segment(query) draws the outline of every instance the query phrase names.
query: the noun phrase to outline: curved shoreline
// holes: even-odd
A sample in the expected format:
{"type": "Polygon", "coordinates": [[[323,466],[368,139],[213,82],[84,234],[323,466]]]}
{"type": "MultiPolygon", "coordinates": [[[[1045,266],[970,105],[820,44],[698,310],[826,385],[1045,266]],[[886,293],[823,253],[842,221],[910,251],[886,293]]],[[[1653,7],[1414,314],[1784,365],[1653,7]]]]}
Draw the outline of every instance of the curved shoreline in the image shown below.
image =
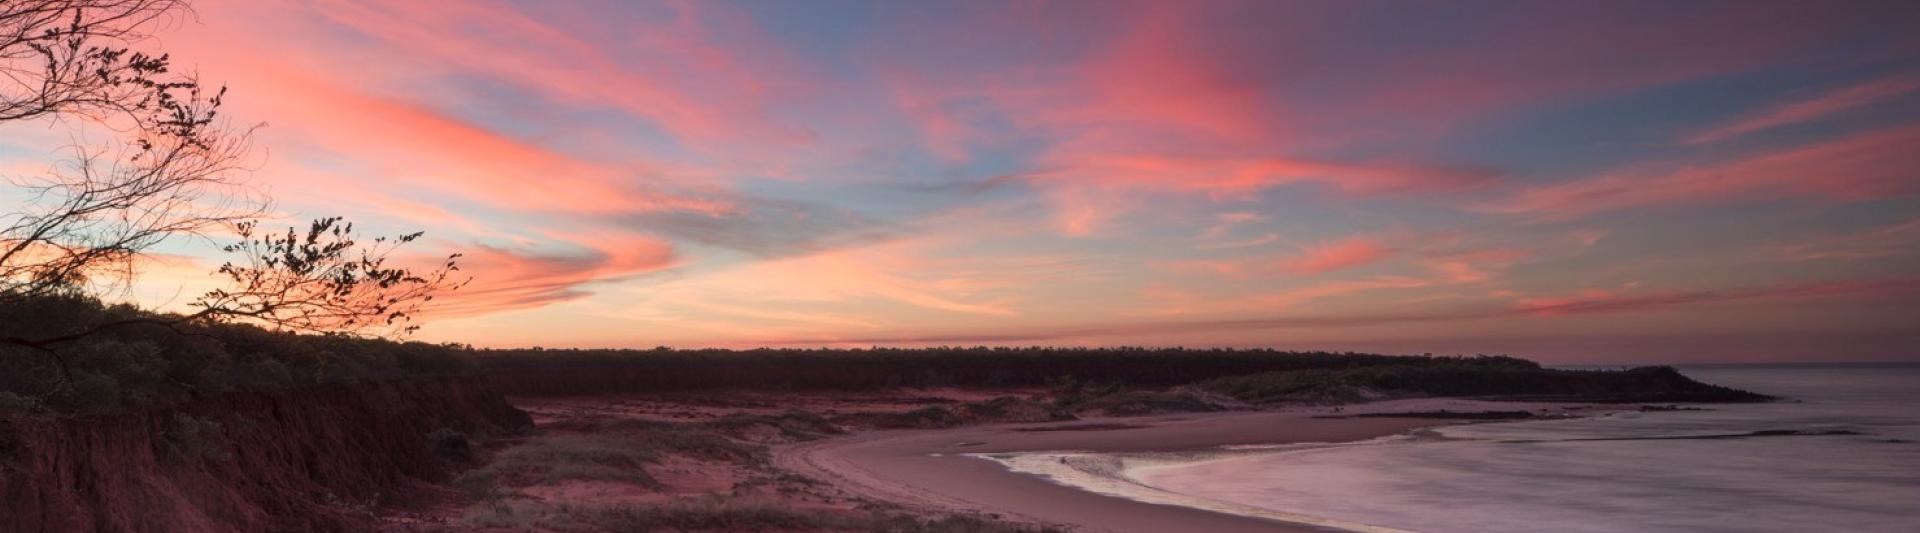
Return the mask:
{"type": "MultiPolygon", "coordinates": [[[[1325,529],[1363,533],[1411,533],[1402,530],[1234,503],[1170,490],[1147,483],[1136,477],[1136,472],[1220,460],[1245,453],[1276,453],[1273,448],[1241,452],[1227,451],[1215,453],[1188,454],[1174,453],[1175,458],[1162,459],[1154,458],[1160,453],[1140,454],[1123,453],[1039,452],[974,455],[999,463],[1012,472],[1041,477],[1071,488],[1148,504],[1175,506],[1325,529]]],[[[1399,437],[1397,435],[1348,443],[1304,443],[1292,451],[1351,445],[1364,445],[1369,442],[1399,437]]]]}
{"type": "MultiPolygon", "coordinates": [[[[792,445],[776,451],[775,465],[826,481],[856,496],[931,511],[980,513],[1018,521],[1098,531],[1304,532],[1363,526],[1271,512],[1235,513],[1205,509],[1174,499],[1150,502],[1088,491],[1040,476],[1022,473],[982,456],[1032,454],[1047,452],[1110,453],[1217,453],[1221,447],[1355,442],[1402,434],[1416,429],[1461,423],[1457,421],[1409,418],[1314,418],[1328,413],[1324,407],[1272,411],[1189,414],[1059,423],[1010,424],[935,430],[882,431],[792,445]]],[[[1418,399],[1348,406],[1343,413],[1393,413],[1437,410],[1552,409],[1569,404],[1512,404],[1450,399],[1418,399]]]]}
{"type": "MultiPolygon", "coordinates": [[[[973,456],[997,462],[1012,472],[1041,477],[1072,488],[1149,504],[1178,506],[1329,530],[1363,533],[1412,533],[1402,529],[1307,514],[1207,497],[1194,492],[1171,489],[1147,480],[1152,471],[1261,456],[1296,453],[1352,446],[1388,445],[1421,439],[1430,429],[1424,428],[1364,440],[1345,442],[1308,442],[1228,447],[1196,452],[1098,453],[1076,452],[1021,452],[1001,454],[978,454],[973,456]]],[[[1475,423],[1463,419],[1457,423],[1475,423]]]]}

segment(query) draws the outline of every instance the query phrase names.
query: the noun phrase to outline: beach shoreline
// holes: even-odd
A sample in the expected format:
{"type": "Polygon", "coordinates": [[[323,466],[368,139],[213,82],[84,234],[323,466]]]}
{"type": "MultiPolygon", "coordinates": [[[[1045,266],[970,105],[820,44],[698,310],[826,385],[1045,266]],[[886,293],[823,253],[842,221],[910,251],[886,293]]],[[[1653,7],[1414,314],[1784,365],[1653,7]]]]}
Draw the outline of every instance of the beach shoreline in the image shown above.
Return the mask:
{"type": "Polygon", "coordinates": [[[1386,531],[1390,529],[1226,504],[1138,485],[1120,468],[1102,472],[1082,459],[1165,456],[1177,461],[1191,461],[1195,455],[1239,454],[1233,448],[1348,444],[1409,434],[1414,431],[1474,421],[1415,417],[1349,416],[1400,413],[1526,411],[1545,414],[1588,415],[1602,412],[1587,404],[1494,402],[1459,399],[1430,398],[1386,401],[1332,408],[1302,407],[1272,410],[1093,419],[1066,423],[1002,424],[931,430],[868,431],[845,437],[792,444],[775,450],[774,465],[825,481],[857,496],[929,512],[975,513],[1018,522],[1095,531],[1157,531],[1184,530],[1228,532],[1386,531]]]}

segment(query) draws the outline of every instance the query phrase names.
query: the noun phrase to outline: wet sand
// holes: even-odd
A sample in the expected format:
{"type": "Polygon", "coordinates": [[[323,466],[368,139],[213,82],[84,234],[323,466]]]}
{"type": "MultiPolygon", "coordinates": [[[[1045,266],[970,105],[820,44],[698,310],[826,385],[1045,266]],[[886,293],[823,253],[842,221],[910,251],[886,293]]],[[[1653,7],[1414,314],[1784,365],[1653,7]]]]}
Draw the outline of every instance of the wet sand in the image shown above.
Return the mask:
{"type": "MultiPolygon", "coordinates": [[[[775,462],[780,467],[825,480],[859,496],[924,509],[986,513],[1017,521],[1068,526],[1084,530],[1130,532],[1201,531],[1222,532],[1325,531],[1317,526],[1168,505],[1152,504],[1075,489],[1037,476],[1014,473],[1000,463],[966,454],[1055,451],[1118,452],[1174,452],[1216,449],[1222,446],[1360,441],[1458,422],[1415,418],[1315,418],[1330,414],[1327,408],[1306,408],[1297,410],[1178,415],[1087,420],[1068,423],[1011,424],[939,430],[880,431],[787,446],[776,451],[775,462]]],[[[1344,408],[1342,414],[1450,410],[1459,411],[1551,409],[1556,405],[1520,405],[1444,399],[1424,399],[1381,402],[1344,408]]]]}

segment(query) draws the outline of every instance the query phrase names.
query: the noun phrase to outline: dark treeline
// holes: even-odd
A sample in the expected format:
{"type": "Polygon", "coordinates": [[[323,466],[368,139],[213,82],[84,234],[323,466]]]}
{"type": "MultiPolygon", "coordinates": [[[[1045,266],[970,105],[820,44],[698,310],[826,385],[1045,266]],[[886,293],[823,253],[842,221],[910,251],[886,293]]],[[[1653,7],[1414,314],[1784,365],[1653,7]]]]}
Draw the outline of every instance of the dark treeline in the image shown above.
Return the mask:
{"type": "Polygon", "coordinates": [[[786,390],[875,390],[899,387],[1022,387],[1051,385],[1064,379],[1142,387],[1174,386],[1222,377],[1280,371],[1395,366],[1429,366],[1537,369],[1538,363],[1506,356],[1394,356],[1362,353],[1304,352],[1252,349],[982,347],[941,347],[933,348],[694,350],[667,349],[641,350],[478,350],[475,361],[500,389],[510,394],[547,395],[619,392],[724,389],[786,390]]]}
{"type": "MultiPolygon", "coordinates": [[[[1165,388],[1190,384],[1255,403],[1275,401],[1361,401],[1377,390],[1392,396],[1549,396],[1658,401],[1723,401],[1741,399],[1662,368],[1621,372],[1549,370],[1529,360],[1503,356],[1398,356],[1345,352],[1300,352],[1259,349],[988,347],[813,349],[496,350],[330,335],[292,334],[238,323],[130,323],[58,345],[58,357],[35,347],[0,344],[0,412],[100,412],[160,406],[230,391],[291,389],[330,383],[389,380],[423,375],[482,374],[501,393],[525,395],[551,395],[718,390],[820,390],[865,391],[905,387],[1005,388],[1077,385],[1132,389],[1165,388]]],[[[86,296],[49,296],[15,301],[0,307],[0,335],[47,335],[158,315],[131,307],[107,305],[86,296]]]]}
{"type": "Polygon", "coordinates": [[[1458,366],[1426,365],[1335,368],[1230,376],[1199,383],[1199,387],[1254,403],[1291,402],[1347,402],[1386,397],[1429,396],[1482,397],[1523,400],[1623,403],[1640,402],[1750,402],[1771,400],[1768,396],[1695,381],[1669,366],[1641,367],[1621,371],[1605,370],[1568,370],[1509,366],[1469,368],[1458,366]]]}
{"type": "MultiPolygon", "coordinates": [[[[471,369],[463,349],[417,342],[401,342],[337,335],[298,335],[241,324],[195,322],[173,323],[129,323],[46,348],[0,343],[0,412],[99,412],[162,406],[222,392],[280,390],[327,384],[463,373],[471,369]]],[[[53,336],[131,320],[167,317],[125,305],[108,305],[87,296],[54,296],[12,300],[0,306],[0,336],[53,336]]]]}

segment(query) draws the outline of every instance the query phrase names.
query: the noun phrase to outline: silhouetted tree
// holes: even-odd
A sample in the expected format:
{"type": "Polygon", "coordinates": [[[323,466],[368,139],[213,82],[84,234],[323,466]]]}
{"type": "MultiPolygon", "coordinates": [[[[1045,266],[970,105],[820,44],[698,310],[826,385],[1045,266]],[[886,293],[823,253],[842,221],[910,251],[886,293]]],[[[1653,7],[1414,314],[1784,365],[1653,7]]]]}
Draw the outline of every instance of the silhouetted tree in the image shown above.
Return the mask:
{"type": "Polygon", "coordinates": [[[123,140],[103,146],[75,145],[73,158],[43,176],[9,179],[27,193],[28,203],[0,216],[0,299],[43,296],[53,291],[102,290],[126,282],[140,253],[173,236],[198,235],[255,216],[265,208],[239,181],[239,169],[248,150],[249,131],[228,129],[215,121],[225,89],[204,96],[197,79],[169,74],[169,58],[130,51],[129,45],[145,37],[144,28],[185,7],[175,0],[7,0],[0,3],[0,122],[71,119],[127,132],[123,140]]]}
{"type": "Polygon", "coordinates": [[[290,227],[284,234],[256,234],[252,222],[237,225],[242,242],[225,247],[226,252],[242,254],[244,263],[227,262],[218,271],[232,281],[232,287],[213,290],[193,303],[203,316],[244,318],[289,330],[316,332],[369,331],[403,332],[418,328],[408,323],[437,292],[459,288],[466,281],[452,279],[460,254],[452,254],[436,269],[417,273],[408,269],[387,266],[387,256],[400,246],[418,239],[423,233],[374,238],[366,247],[357,242],[351,225],[338,217],[315,220],[303,234],[290,227]]]}
{"type": "Polygon", "coordinates": [[[27,192],[27,203],[0,215],[0,306],[46,297],[91,297],[130,284],[136,262],[154,246],[172,238],[207,237],[214,231],[233,228],[241,241],[224,249],[242,257],[219,268],[233,285],[201,295],[187,314],[166,315],[151,313],[35,334],[0,335],[0,342],[40,350],[66,366],[57,348],[112,328],[136,324],[178,325],[198,321],[243,321],[292,331],[375,335],[412,330],[407,321],[438,291],[457,289],[455,255],[434,269],[420,273],[387,265],[387,257],[399,246],[416,240],[420,234],[360,241],[340,218],[319,219],[304,232],[260,233],[251,219],[265,212],[267,203],[244,184],[244,162],[250,152],[251,128],[233,129],[217,119],[226,89],[205,90],[196,78],[171,73],[169,57],[131,51],[152,25],[188,10],[181,0],[0,0],[0,123],[24,120],[75,120],[121,132],[120,142],[104,147],[75,146],[73,159],[38,178],[12,180],[27,192]]]}
{"type": "Polygon", "coordinates": [[[147,29],[164,18],[186,12],[186,6],[179,0],[7,0],[0,3],[0,122],[54,115],[76,115],[102,119],[130,116],[150,121],[149,127],[171,119],[162,101],[171,90],[198,88],[192,79],[168,76],[168,56],[153,56],[129,50],[131,44],[145,38],[147,29]]]}

